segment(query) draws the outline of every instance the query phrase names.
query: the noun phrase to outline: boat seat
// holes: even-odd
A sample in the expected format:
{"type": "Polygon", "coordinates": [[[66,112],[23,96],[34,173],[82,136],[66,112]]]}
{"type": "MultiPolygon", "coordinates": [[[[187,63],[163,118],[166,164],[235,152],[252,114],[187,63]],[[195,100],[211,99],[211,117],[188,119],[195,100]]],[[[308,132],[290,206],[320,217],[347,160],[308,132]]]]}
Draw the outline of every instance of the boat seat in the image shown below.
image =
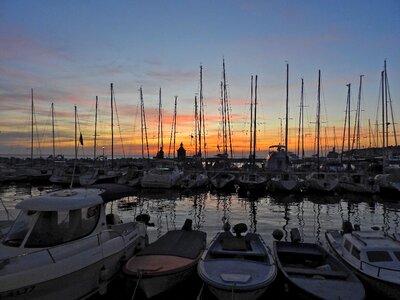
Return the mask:
{"type": "Polygon", "coordinates": [[[323,276],[329,278],[344,279],[348,277],[348,276],[345,272],[339,271],[330,270],[318,269],[297,268],[295,268],[297,267],[284,267],[284,271],[289,274],[308,275],[312,276],[315,275],[323,276]]]}

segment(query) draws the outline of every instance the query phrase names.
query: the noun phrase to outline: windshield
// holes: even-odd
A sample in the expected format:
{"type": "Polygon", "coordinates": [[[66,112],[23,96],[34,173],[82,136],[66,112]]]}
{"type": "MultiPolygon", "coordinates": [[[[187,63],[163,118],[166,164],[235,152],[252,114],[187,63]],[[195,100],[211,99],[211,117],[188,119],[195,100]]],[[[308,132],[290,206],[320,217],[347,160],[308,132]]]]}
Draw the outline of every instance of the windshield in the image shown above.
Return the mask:
{"type": "Polygon", "coordinates": [[[68,242],[85,236],[89,234],[96,228],[100,215],[100,205],[74,210],[60,211],[22,212],[6,237],[3,243],[9,246],[19,247],[22,243],[30,229],[32,229],[24,246],[30,248],[49,247],[68,242]]]}
{"type": "Polygon", "coordinates": [[[29,230],[34,219],[37,214],[37,212],[33,211],[21,211],[16,220],[13,224],[10,231],[9,231],[4,240],[3,243],[4,244],[9,246],[18,247],[21,245],[25,237],[29,230]]]}

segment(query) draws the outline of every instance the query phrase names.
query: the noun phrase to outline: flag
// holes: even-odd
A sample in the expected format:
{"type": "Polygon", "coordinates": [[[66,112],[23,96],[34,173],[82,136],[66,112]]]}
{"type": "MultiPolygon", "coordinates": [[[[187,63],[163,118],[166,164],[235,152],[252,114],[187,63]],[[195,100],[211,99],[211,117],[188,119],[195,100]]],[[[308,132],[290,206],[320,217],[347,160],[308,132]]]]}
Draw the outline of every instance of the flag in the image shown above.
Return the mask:
{"type": "Polygon", "coordinates": [[[79,141],[82,146],[84,145],[83,141],[83,137],[81,132],[80,134],[79,141]]]}

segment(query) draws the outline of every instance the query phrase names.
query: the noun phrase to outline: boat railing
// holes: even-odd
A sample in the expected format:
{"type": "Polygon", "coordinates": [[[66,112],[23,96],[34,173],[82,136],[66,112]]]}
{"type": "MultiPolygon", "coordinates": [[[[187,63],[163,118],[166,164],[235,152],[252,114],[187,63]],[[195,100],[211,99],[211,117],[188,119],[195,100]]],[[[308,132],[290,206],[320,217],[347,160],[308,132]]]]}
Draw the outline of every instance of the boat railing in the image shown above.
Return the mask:
{"type": "MultiPolygon", "coordinates": [[[[104,243],[117,237],[121,238],[124,244],[126,241],[124,234],[127,228],[125,227],[120,230],[109,229],[103,230],[95,235],[88,236],[75,241],[70,242],[31,252],[27,252],[12,256],[0,259],[0,273],[5,272],[9,273],[10,271],[15,272],[25,270],[29,267],[33,267],[47,263],[56,263],[61,260],[65,259],[89,249],[99,246],[103,248],[104,243]],[[13,265],[12,269],[6,268],[9,264],[13,265]]],[[[104,252],[102,248],[101,255],[104,256],[104,252]]]]}
{"type": "Polygon", "coordinates": [[[386,267],[377,266],[365,261],[360,260],[360,270],[367,271],[371,272],[371,273],[376,271],[376,277],[381,278],[379,277],[384,277],[394,275],[399,276],[400,274],[400,270],[386,267]]]}

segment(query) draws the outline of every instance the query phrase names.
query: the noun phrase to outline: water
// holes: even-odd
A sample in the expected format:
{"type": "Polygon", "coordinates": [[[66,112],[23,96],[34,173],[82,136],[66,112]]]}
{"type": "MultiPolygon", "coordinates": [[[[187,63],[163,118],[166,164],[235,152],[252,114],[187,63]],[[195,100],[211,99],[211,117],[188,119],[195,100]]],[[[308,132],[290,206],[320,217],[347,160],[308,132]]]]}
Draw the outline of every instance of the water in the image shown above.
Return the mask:
{"type": "MultiPolygon", "coordinates": [[[[280,228],[284,233],[284,240],[289,240],[289,233],[291,228],[299,228],[304,241],[325,244],[325,230],[332,228],[341,228],[342,222],[348,220],[355,224],[359,224],[365,229],[376,225],[389,234],[400,233],[400,202],[383,199],[377,196],[345,195],[324,196],[320,195],[264,195],[254,198],[239,196],[236,192],[228,193],[217,193],[206,190],[188,194],[183,193],[177,190],[155,191],[151,190],[138,190],[137,194],[108,204],[107,210],[120,215],[122,220],[130,220],[140,213],[148,213],[156,226],[148,228],[149,241],[153,242],[168,230],[181,228],[186,218],[192,219],[194,228],[206,231],[208,244],[222,227],[222,218],[226,217],[232,225],[239,223],[246,223],[250,231],[260,233],[268,245],[272,246],[272,231],[280,228]]],[[[18,185],[0,186],[0,220],[7,219],[6,209],[12,217],[16,217],[17,212],[14,208],[16,202],[60,187],[50,185],[39,187],[26,185],[18,185]]],[[[180,288],[179,293],[185,299],[196,299],[201,288],[201,283],[198,278],[193,278],[189,288],[184,294],[180,288]]],[[[108,293],[104,299],[115,299],[124,298],[120,287],[108,293]]],[[[203,290],[202,299],[214,299],[210,294],[203,290]]],[[[274,292],[278,299],[281,295],[277,286],[278,291],[274,292]]],[[[135,299],[141,299],[139,294],[135,299]]]]}

